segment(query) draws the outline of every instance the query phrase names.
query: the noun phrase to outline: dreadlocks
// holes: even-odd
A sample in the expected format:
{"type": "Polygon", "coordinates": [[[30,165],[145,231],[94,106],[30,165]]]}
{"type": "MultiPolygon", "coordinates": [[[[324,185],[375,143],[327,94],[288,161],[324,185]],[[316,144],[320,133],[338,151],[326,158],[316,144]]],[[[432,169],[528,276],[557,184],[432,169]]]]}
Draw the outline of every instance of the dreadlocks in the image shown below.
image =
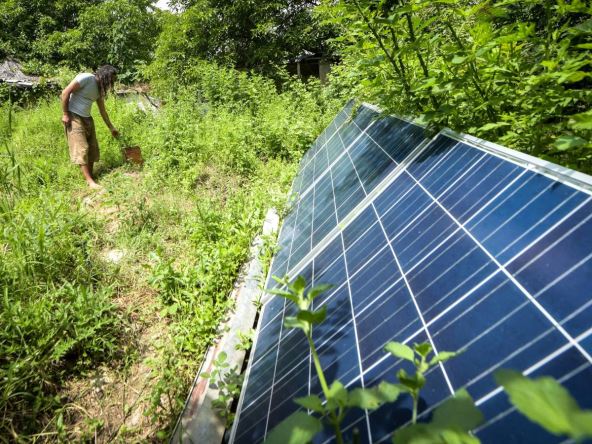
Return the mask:
{"type": "Polygon", "coordinates": [[[117,75],[117,70],[113,66],[109,65],[103,65],[96,70],[94,74],[97,80],[100,92],[101,97],[106,97],[107,93],[113,89],[116,75],[117,75]]]}

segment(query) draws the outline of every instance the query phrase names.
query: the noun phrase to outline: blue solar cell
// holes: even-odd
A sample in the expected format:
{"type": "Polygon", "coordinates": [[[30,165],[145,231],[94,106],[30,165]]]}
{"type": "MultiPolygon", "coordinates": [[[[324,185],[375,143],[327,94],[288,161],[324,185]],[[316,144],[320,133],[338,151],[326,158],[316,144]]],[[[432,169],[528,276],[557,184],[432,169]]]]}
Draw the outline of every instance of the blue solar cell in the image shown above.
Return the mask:
{"type": "Polygon", "coordinates": [[[407,169],[411,175],[418,179],[422,177],[440,162],[447,157],[458,142],[445,136],[438,135],[435,141],[430,144],[417,158],[407,169]]]}
{"type": "Polygon", "coordinates": [[[426,207],[424,212],[420,214],[411,222],[402,228],[392,239],[392,244],[403,269],[408,270],[424,258],[439,245],[447,239],[455,232],[459,230],[458,225],[454,223],[442,209],[433,203],[426,207]]]}
{"type": "Polygon", "coordinates": [[[367,261],[362,267],[353,274],[350,271],[349,278],[352,294],[354,295],[353,302],[356,312],[360,310],[365,306],[370,303],[385,290],[401,279],[401,275],[397,267],[391,252],[389,248],[385,246],[380,252],[367,261]]]}
{"type": "Polygon", "coordinates": [[[362,183],[367,193],[376,187],[397,165],[377,144],[367,137],[361,139],[358,144],[364,150],[356,155],[352,153],[350,158],[355,167],[355,172],[362,183]]]}
{"type": "Polygon", "coordinates": [[[491,155],[484,158],[466,175],[448,189],[443,191],[438,197],[440,201],[456,219],[463,223],[470,217],[474,217],[478,211],[498,193],[517,179],[519,175],[524,173],[523,169],[514,164],[491,155]]]}
{"type": "Polygon", "coordinates": [[[469,237],[457,231],[451,238],[450,243],[443,245],[430,254],[423,263],[407,273],[408,282],[427,322],[437,315],[439,311],[455,301],[459,297],[468,291],[496,270],[495,264],[491,262],[484,252],[479,249],[469,237]]]}
{"type": "MultiPolygon", "coordinates": [[[[282,324],[282,317],[277,314],[274,318],[263,324],[264,320],[260,323],[263,327],[255,348],[253,355],[253,360],[256,361],[268,352],[276,345],[278,336],[279,336],[282,324]]],[[[282,302],[281,308],[283,309],[283,301],[276,299],[275,300],[282,302]]]]}
{"type": "MultiPolygon", "coordinates": [[[[504,394],[497,393],[492,374],[497,368],[512,368],[534,375],[550,374],[564,382],[583,406],[592,406],[592,391],[586,383],[592,375],[592,285],[592,198],[589,193],[555,178],[553,173],[534,172],[492,147],[458,139],[450,132],[440,134],[415,157],[409,155],[424,141],[422,128],[396,118],[382,118],[366,107],[349,119],[344,119],[311,149],[327,158],[308,161],[315,165],[308,189],[285,222],[280,239],[283,249],[277,254],[271,269],[304,275],[308,284],[331,283],[335,286],[314,302],[315,310],[326,305],[329,317],[312,331],[329,382],[336,378],[351,386],[371,386],[384,379],[394,382],[397,370],[410,365],[384,353],[384,345],[391,340],[408,343],[430,342],[438,351],[466,349],[461,355],[430,371],[420,404],[420,420],[426,420],[435,406],[458,389],[465,387],[484,411],[487,422],[474,432],[484,442],[558,442],[558,438],[527,422],[511,408],[504,394]],[[380,184],[380,193],[368,194],[380,184]]],[[[303,332],[280,329],[282,301],[267,304],[241,404],[246,411],[239,416],[235,437],[254,437],[254,442],[262,441],[261,421],[270,420],[263,434],[297,408],[289,398],[321,393],[303,332]],[[260,400],[272,409],[268,419],[254,412],[260,400]]],[[[385,441],[396,427],[406,424],[411,416],[411,399],[406,395],[374,412],[355,411],[345,420],[348,433],[358,426],[363,442],[385,441]]],[[[298,310],[292,302],[285,304],[283,316],[294,316],[298,310]]],[[[331,430],[325,430],[313,442],[332,442],[331,430]]]]}
{"type": "Polygon", "coordinates": [[[315,310],[325,305],[327,306],[327,311],[332,315],[325,322],[317,326],[313,330],[313,338],[316,344],[322,344],[328,340],[351,321],[352,317],[351,308],[349,300],[349,292],[346,284],[336,290],[327,300],[323,300],[314,304],[315,310]]]}
{"type": "MultiPolygon", "coordinates": [[[[479,164],[486,154],[465,144],[458,143],[452,147],[447,149],[446,156],[444,160],[436,164],[429,171],[429,173],[420,179],[422,186],[433,196],[437,196],[453,185],[457,181],[459,180],[473,168],[479,164]]],[[[420,178],[416,175],[416,179],[420,178]]],[[[414,166],[413,163],[410,168],[414,166]]]]}
{"type": "Polygon", "coordinates": [[[372,256],[385,247],[385,242],[386,240],[379,224],[375,223],[350,246],[345,245],[347,249],[346,252],[346,260],[348,268],[348,272],[350,276],[356,273],[372,256]]]}
{"type": "Polygon", "coordinates": [[[241,411],[241,421],[237,423],[235,443],[242,444],[250,444],[263,441],[265,435],[267,422],[268,409],[270,398],[270,391],[268,391],[265,397],[249,407],[248,407],[241,411]]]}
{"type": "Polygon", "coordinates": [[[549,331],[553,331],[545,337],[545,341],[553,341],[558,348],[567,342],[559,333],[553,330],[553,326],[525,296],[521,291],[502,274],[498,272],[495,276],[469,295],[449,311],[439,315],[438,319],[429,326],[434,343],[439,350],[467,350],[459,356],[446,364],[446,371],[454,387],[468,386],[472,396],[477,399],[485,395],[495,388],[490,377],[482,378],[494,369],[500,366],[500,362],[514,354],[522,354],[521,364],[524,370],[547,356],[548,349],[528,348],[533,339],[549,331]],[[512,331],[512,339],[510,342],[504,332],[512,331]],[[518,352],[524,347],[522,353],[518,352]]]}
{"type": "Polygon", "coordinates": [[[272,391],[268,428],[271,429],[288,416],[301,408],[292,400],[308,395],[309,367],[309,362],[306,360],[299,363],[288,376],[274,385],[272,391]]]}
{"type": "MultiPolygon", "coordinates": [[[[423,130],[422,128],[399,119],[391,117],[384,117],[374,123],[367,131],[368,136],[388,154],[398,163],[402,162],[409,153],[409,149],[404,149],[412,144],[410,138],[413,137],[414,132],[417,128],[418,139],[414,145],[416,147],[423,138],[423,130]]],[[[358,145],[351,150],[352,153],[363,150],[358,145]]]]}
{"type": "MultiPolygon", "coordinates": [[[[590,302],[591,286],[589,277],[592,276],[592,203],[588,202],[542,239],[519,256],[507,266],[508,270],[515,275],[517,280],[546,309],[553,318],[560,322],[567,318],[590,302]]],[[[581,327],[571,332],[575,336],[581,333],[581,327]]]]}
{"type": "Polygon", "coordinates": [[[356,318],[359,340],[359,345],[363,369],[366,370],[385,355],[384,346],[390,341],[404,342],[422,329],[422,325],[408,289],[403,280],[398,280],[393,286],[386,290],[384,296],[376,298],[365,306],[361,306],[356,309],[356,318]]]}
{"type": "MultiPolygon", "coordinates": [[[[411,188],[397,200],[395,201],[393,206],[386,211],[381,213],[381,219],[388,237],[391,239],[399,234],[400,230],[404,228],[424,211],[435,204],[431,198],[422,190],[416,186],[411,188]]],[[[397,181],[406,179],[401,175],[397,181]]],[[[377,211],[380,211],[378,206],[377,211]]]]}

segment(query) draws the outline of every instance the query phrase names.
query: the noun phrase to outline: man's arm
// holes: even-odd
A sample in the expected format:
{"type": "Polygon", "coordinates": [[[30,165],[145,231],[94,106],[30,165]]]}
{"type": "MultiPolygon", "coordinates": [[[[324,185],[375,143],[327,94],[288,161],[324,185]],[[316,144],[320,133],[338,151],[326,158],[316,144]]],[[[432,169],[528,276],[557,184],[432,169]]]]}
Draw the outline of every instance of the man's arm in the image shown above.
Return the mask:
{"type": "Polygon", "coordinates": [[[107,127],[109,128],[113,137],[117,137],[119,136],[119,132],[118,131],[113,125],[110,120],[106,110],[104,101],[103,97],[99,97],[97,100],[97,105],[99,109],[100,114],[107,127]]]}
{"type": "Polygon", "coordinates": [[[71,119],[69,111],[69,102],[71,93],[80,90],[81,86],[78,81],[74,80],[61,92],[61,103],[63,114],[62,121],[66,127],[69,127],[71,123],[71,119]]]}

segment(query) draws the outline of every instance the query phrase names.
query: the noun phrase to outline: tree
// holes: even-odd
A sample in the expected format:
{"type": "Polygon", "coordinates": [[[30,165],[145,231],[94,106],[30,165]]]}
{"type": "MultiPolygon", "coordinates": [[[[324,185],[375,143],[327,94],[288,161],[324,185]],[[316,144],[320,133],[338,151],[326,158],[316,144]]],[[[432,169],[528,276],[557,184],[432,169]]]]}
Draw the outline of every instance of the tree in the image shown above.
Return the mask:
{"type": "Polygon", "coordinates": [[[27,59],[31,53],[33,42],[42,39],[55,32],[64,32],[77,26],[80,15],[86,8],[99,4],[102,0],[1,0],[0,5],[0,58],[9,55],[27,59]]]}
{"type": "Polygon", "coordinates": [[[57,61],[62,60],[69,66],[73,68],[89,67],[93,68],[106,63],[116,66],[121,72],[120,78],[130,77],[136,72],[136,65],[147,62],[151,59],[154,46],[160,30],[159,11],[155,11],[152,0],[107,0],[84,9],[78,19],[78,26],[62,32],[55,31],[44,39],[34,42],[34,49],[39,58],[45,61],[57,61]]]}
{"type": "Polygon", "coordinates": [[[316,52],[325,52],[327,48],[326,42],[332,35],[332,28],[320,24],[312,12],[316,2],[309,0],[281,0],[266,2],[251,0],[178,0],[172,5],[182,11],[181,15],[170,16],[168,29],[161,37],[158,55],[167,57],[174,53],[178,61],[199,58],[232,65],[240,69],[253,69],[260,72],[272,72],[274,64],[282,64],[305,49],[316,52]]]}

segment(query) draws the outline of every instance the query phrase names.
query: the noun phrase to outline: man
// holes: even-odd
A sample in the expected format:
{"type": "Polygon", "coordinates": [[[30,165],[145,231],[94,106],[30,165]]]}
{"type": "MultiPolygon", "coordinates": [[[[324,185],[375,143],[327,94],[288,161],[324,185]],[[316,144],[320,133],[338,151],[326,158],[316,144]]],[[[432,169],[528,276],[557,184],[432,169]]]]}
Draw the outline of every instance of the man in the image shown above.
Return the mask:
{"type": "Polygon", "coordinates": [[[113,89],[117,72],[115,68],[109,65],[104,65],[97,69],[94,74],[86,73],[79,74],[63,91],[61,95],[61,101],[63,113],[62,121],[65,127],[71,162],[80,166],[83,175],[88,185],[93,189],[102,188],[93,178],[93,164],[99,160],[99,148],[91,112],[92,103],[96,101],[102,118],[105,123],[110,130],[113,137],[118,137],[119,133],[110,120],[106,110],[104,101],[108,92],[113,89]]]}

